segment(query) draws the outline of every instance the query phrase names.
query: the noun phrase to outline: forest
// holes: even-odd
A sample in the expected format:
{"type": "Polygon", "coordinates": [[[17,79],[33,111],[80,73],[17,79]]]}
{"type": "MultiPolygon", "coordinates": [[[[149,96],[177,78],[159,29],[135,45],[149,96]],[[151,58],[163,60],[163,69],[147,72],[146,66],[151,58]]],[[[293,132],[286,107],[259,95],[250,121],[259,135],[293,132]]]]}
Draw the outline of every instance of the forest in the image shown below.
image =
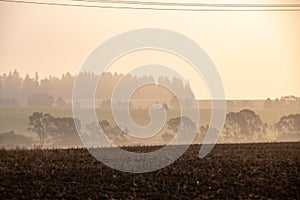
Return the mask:
{"type": "MultiPolygon", "coordinates": [[[[56,107],[63,108],[72,106],[72,93],[75,79],[78,77],[82,78],[87,81],[100,79],[98,75],[88,72],[77,75],[72,75],[68,72],[59,77],[51,76],[43,78],[40,78],[36,71],[34,79],[27,74],[22,78],[18,71],[14,70],[0,75],[0,106],[18,106],[41,107],[56,107]]],[[[269,98],[262,100],[227,100],[227,107],[234,109],[242,109],[247,108],[252,109],[256,108],[272,110],[296,110],[300,109],[300,98],[293,95],[288,95],[273,99],[269,98]]],[[[156,102],[165,103],[170,107],[174,108],[178,107],[178,103],[174,95],[163,88],[155,85],[151,85],[136,93],[132,98],[131,105],[136,108],[147,107],[156,102]]],[[[124,75],[115,73],[106,72],[102,74],[95,96],[98,103],[97,107],[107,108],[110,103],[113,89],[116,84],[124,75]]],[[[153,76],[145,76],[139,77],[129,74],[124,78],[126,86],[134,85],[140,82],[153,81],[153,80],[178,89],[184,95],[192,92],[188,82],[175,77],[170,80],[168,77],[159,76],[157,81],[153,76]]],[[[207,100],[199,100],[199,105],[205,105],[207,108],[207,100]]]]}

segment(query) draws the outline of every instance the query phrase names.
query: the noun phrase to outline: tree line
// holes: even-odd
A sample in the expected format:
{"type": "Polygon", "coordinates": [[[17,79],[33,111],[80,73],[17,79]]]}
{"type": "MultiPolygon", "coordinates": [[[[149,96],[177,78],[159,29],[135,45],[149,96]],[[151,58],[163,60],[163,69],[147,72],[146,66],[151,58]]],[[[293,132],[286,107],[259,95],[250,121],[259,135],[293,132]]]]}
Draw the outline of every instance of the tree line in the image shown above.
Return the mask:
{"type": "MultiPolygon", "coordinates": [[[[70,73],[66,73],[59,77],[51,76],[40,79],[40,78],[37,72],[34,77],[30,77],[27,73],[25,77],[21,77],[18,71],[14,70],[0,75],[0,106],[19,106],[46,107],[62,107],[71,106],[72,92],[75,79],[79,78],[88,83],[92,80],[98,80],[99,76],[89,72],[80,73],[79,75],[71,75],[70,73]]],[[[96,99],[101,101],[98,106],[103,108],[110,107],[112,92],[117,82],[123,77],[124,79],[122,86],[126,92],[131,87],[147,81],[154,81],[154,77],[150,76],[145,76],[139,77],[128,74],[126,75],[115,73],[107,72],[103,73],[96,92],[96,99]]],[[[169,107],[178,108],[179,104],[176,97],[172,94],[167,92],[162,88],[157,86],[146,86],[143,91],[134,95],[134,100],[142,100],[140,101],[150,100],[149,105],[157,101],[161,103],[163,102],[169,107]]],[[[300,109],[300,98],[292,95],[289,95],[274,99],[267,98],[263,103],[263,109],[300,109]]],[[[185,84],[181,79],[174,77],[170,80],[168,77],[160,76],[157,81],[172,88],[176,88],[182,97],[191,96],[191,90],[188,81],[185,84]]],[[[229,109],[240,109],[245,108],[254,109],[256,106],[252,100],[230,100],[226,102],[229,109]]],[[[78,102],[75,102],[75,106],[80,106],[78,102]]]]}
{"type": "MultiPolygon", "coordinates": [[[[70,73],[66,73],[60,77],[51,76],[41,79],[39,77],[38,73],[35,73],[35,77],[30,77],[27,73],[23,79],[18,72],[19,71],[15,70],[14,71],[0,75],[0,105],[4,105],[15,106],[19,105],[26,106],[49,107],[56,106],[61,107],[70,106],[75,79],[77,78],[82,80],[88,84],[91,80],[95,81],[99,80],[99,76],[90,72],[84,72],[77,75],[71,75],[70,73]]],[[[96,99],[102,100],[111,99],[113,89],[118,81],[123,77],[122,87],[129,88],[140,83],[151,81],[155,81],[153,76],[143,76],[139,77],[129,74],[125,75],[116,73],[104,72],[101,77],[96,93],[96,99]]],[[[169,100],[172,96],[161,88],[154,86],[145,87],[142,95],[136,95],[134,99],[164,99],[169,100]]],[[[157,81],[178,89],[182,94],[191,92],[188,82],[184,84],[181,79],[174,77],[170,80],[168,77],[160,76],[157,81]]]]}
{"type": "Polygon", "coordinates": [[[283,96],[279,99],[277,98],[272,100],[271,98],[267,98],[264,103],[264,109],[300,109],[300,98],[293,95],[289,95],[287,96],[283,96]]]}
{"type": "MultiPolygon", "coordinates": [[[[85,128],[86,132],[82,132],[80,120],[64,117],[55,117],[47,113],[35,112],[29,116],[27,125],[28,129],[36,134],[37,142],[39,147],[83,147],[81,140],[83,137],[85,141],[89,141],[91,146],[97,146],[97,140],[99,139],[98,126],[99,125],[106,137],[116,145],[123,145],[130,144],[130,136],[128,136],[128,129],[125,127],[121,128],[117,126],[112,126],[107,120],[103,120],[89,124],[85,128]],[[78,134],[82,134],[80,139],[78,134]]],[[[219,142],[255,142],[278,141],[300,141],[300,114],[291,114],[286,116],[282,116],[279,121],[273,124],[268,124],[263,122],[258,114],[251,110],[247,109],[243,109],[238,112],[231,112],[227,113],[223,130],[219,138],[219,142]],[[277,133],[274,139],[269,138],[268,132],[277,133]]],[[[208,125],[200,126],[198,131],[195,123],[188,117],[183,116],[169,119],[164,130],[160,135],[163,142],[169,142],[174,138],[176,133],[178,134],[178,140],[185,137],[186,134],[193,131],[197,132],[194,142],[201,143],[209,130],[209,134],[217,134],[218,130],[208,125]]],[[[12,131],[0,134],[0,144],[5,145],[21,146],[24,145],[29,146],[34,143],[31,139],[24,136],[16,134],[12,131]]]]}
{"type": "MultiPolygon", "coordinates": [[[[223,129],[221,133],[219,138],[219,142],[255,142],[278,141],[300,141],[300,114],[291,114],[286,116],[282,116],[278,121],[273,124],[269,124],[265,123],[261,120],[260,116],[253,111],[249,109],[244,109],[237,112],[231,112],[227,113],[223,129]],[[271,132],[275,134],[272,138],[267,134],[271,132]]],[[[169,130],[164,133],[161,137],[166,141],[170,141],[170,139],[174,137],[174,133],[175,133],[179,130],[179,134],[184,134],[185,131],[194,130],[196,127],[195,123],[185,117],[176,117],[178,118],[173,118],[168,121],[167,124],[169,130]]],[[[213,127],[209,127],[209,125],[202,125],[199,129],[195,139],[197,142],[201,142],[207,133],[212,134],[217,134],[218,130],[213,127]]]]}

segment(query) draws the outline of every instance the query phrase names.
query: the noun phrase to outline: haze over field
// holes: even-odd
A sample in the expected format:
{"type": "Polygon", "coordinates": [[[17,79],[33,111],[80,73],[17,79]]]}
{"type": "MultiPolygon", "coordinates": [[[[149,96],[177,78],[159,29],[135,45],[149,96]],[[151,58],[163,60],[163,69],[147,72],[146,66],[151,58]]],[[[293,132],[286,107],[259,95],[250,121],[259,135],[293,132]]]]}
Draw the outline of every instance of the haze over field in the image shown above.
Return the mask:
{"type": "Polygon", "coordinates": [[[299,199],[300,133],[300,0],[0,0],[0,199],[7,199],[299,199]]]}
{"type": "MultiPolygon", "coordinates": [[[[99,77],[91,72],[79,73],[81,67],[92,51],[104,42],[116,35],[129,31],[142,28],[157,28],[175,31],[188,37],[200,45],[214,63],[224,87],[227,109],[226,114],[236,119],[241,127],[237,132],[250,132],[255,135],[253,130],[247,129],[239,117],[246,113],[253,117],[258,116],[259,132],[271,132],[268,137],[260,135],[260,140],[268,141],[279,140],[278,131],[274,126],[285,116],[294,117],[299,111],[300,81],[299,77],[300,71],[300,38],[300,12],[242,11],[229,12],[225,11],[194,12],[123,9],[107,9],[16,3],[0,1],[0,73],[0,103],[2,112],[0,132],[30,135],[36,137],[36,132],[28,127],[29,119],[36,112],[42,112],[40,120],[47,112],[53,119],[72,118],[71,105],[75,108],[85,107],[82,103],[72,102],[73,88],[76,78],[84,79],[87,90],[91,81],[96,81],[99,77]],[[19,106],[24,107],[18,112],[19,106]]],[[[129,104],[133,119],[144,126],[151,121],[148,115],[148,110],[152,104],[161,104],[166,111],[170,122],[181,115],[178,111],[180,98],[188,105],[195,99],[202,113],[198,129],[207,130],[212,111],[211,94],[205,81],[207,77],[200,76],[190,62],[173,52],[155,49],[140,49],[121,56],[111,62],[98,84],[96,91],[96,102],[98,121],[107,120],[112,132],[117,131],[120,136],[128,127],[117,127],[110,110],[111,105],[114,101],[111,94],[119,80],[124,79],[120,92],[125,94],[136,85],[149,81],[156,83],[139,88],[133,93],[130,100],[118,99],[117,105],[123,107],[129,104]],[[178,97],[168,88],[156,85],[162,83],[180,91],[178,97]],[[152,65],[149,69],[130,71],[141,65],[152,65]],[[176,72],[171,72],[161,66],[172,68],[176,72]]],[[[257,1],[253,0],[240,0],[233,3],[247,4],[254,3],[280,3],[280,1],[272,0],[257,1]]],[[[92,6],[97,2],[78,2],[76,3],[92,6]]],[[[166,126],[160,134],[168,133],[164,138],[171,134],[166,126]]],[[[220,1],[211,1],[205,0],[201,3],[223,3],[220,1]]],[[[54,3],[71,3],[67,0],[51,2],[54,3]]],[[[120,43],[113,51],[122,46],[120,43]]],[[[296,0],[288,3],[297,3],[296,0]]],[[[252,138],[248,141],[256,140],[252,138]]]]}
{"type": "MultiPolygon", "coordinates": [[[[86,136],[91,143],[99,139],[89,137],[96,134],[97,123],[91,121],[84,125],[79,120],[78,123],[80,128],[76,130],[73,120],[71,101],[74,77],[68,73],[60,78],[53,77],[39,81],[38,78],[20,77],[16,71],[0,76],[1,86],[0,106],[0,145],[8,148],[15,147],[32,147],[40,144],[45,147],[66,147],[83,146],[77,135],[86,136]]],[[[300,132],[299,125],[300,115],[293,115],[300,112],[300,98],[292,95],[274,99],[256,100],[228,100],[225,126],[219,139],[219,143],[238,142],[253,142],[296,141],[300,140],[300,132]]],[[[140,89],[131,97],[129,111],[134,122],[141,126],[147,126],[151,121],[148,110],[153,103],[160,103],[167,114],[166,123],[162,129],[153,137],[146,139],[139,139],[129,136],[130,131],[126,126],[120,126],[116,124],[111,108],[111,93],[117,79],[124,75],[106,73],[101,81],[96,96],[96,112],[100,127],[113,143],[117,145],[151,145],[166,144],[173,138],[181,120],[177,117],[181,116],[179,100],[165,88],[160,88],[156,85],[151,85],[140,89]]],[[[202,143],[204,137],[209,129],[209,124],[212,110],[210,100],[199,100],[200,121],[193,123],[187,122],[189,129],[195,127],[197,131],[194,143],[202,143]]],[[[170,80],[162,77],[160,78],[182,90],[182,94],[191,92],[190,88],[185,86],[179,79],[170,80]]],[[[141,79],[133,76],[128,76],[124,88],[130,88],[131,83],[137,82],[141,79]]],[[[92,74],[81,74],[82,78],[90,80],[98,77],[92,74]]],[[[126,101],[119,99],[118,104],[126,107],[126,101]]],[[[73,106],[81,108],[81,104],[73,102],[73,106]]],[[[154,79],[149,76],[142,79],[154,79]]],[[[95,142],[89,145],[96,145],[95,142]]],[[[188,102],[192,100],[184,99],[188,102]]],[[[83,107],[82,109],[92,109],[83,107]]]]}
{"type": "MultiPolygon", "coordinates": [[[[275,98],[292,94],[300,97],[300,83],[299,79],[300,69],[300,37],[300,12],[185,12],[142,10],[124,10],[70,7],[50,6],[8,3],[0,2],[0,25],[1,29],[0,36],[0,73],[6,73],[17,68],[23,77],[28,73],[33,78],[35,72],[39,72],[41,78],[52,76],[59,76],[67,71],[73,74],[78,73],[79,69],[91,51],[106,40],[120,33],[135,29],[152,27],[172,30],[183,34],[197,42],[204,49],[214,62],[222,78],[228,99],[258,99],[275,98]]],[[[133,53],[120,59],[112,65],[110,70],[124,73],[131,67],[147,63],[158,63],[165,64],[174,68],[190,81],[191,86],[194,90],[196,97],[208,100],[209,95],[201,78],[187,70],[190,66],[177,57],[163,52],[146,50],[133,53]]],[[[281,1],[270,0],[260,1],[240,0],[233,3],[280,3],[281,1]]],[[[297,0],[290,0],[289,3],[298,3],[297,0]]],[[[216,3],[224,2],[215,0],[216,3]]],[[[66,0],[58,2],[70,2],[66,0]]],[[[202,2],[213,2],[208,0],[202,2]]]]}
{"type": "MultiPolygon", "coordinates": [[[[233,11],[184,12],[148,10],[108,9],[54,6],[31,4],[0,2],[0,75],[0,95],[1,115],[1,132],[6,134],[6,138],[14,138],[14,133],[32,137],[37,140],[38,130],[29,127],[29,116],[39,116],[41,121],[45,115],[53,120],[73,117],[71,107],[85,107],[80,102],[72,102],[73,85],[77,77],[84,79],[87,89],[90,82],[98,79],[97,74],[87,72],[78,76],[80,67],[94,49],[115,35],[139,28],[155,28],[168,29],[183,34],[198,43],[213,61],[223,83],[227,102],[227,115],[242,128],[236,132],[251,134],[245,141],[280,141],[285,138],[279,132],[280,128],[274,126],[282,120],[289,120],[281,117],[289,116],[297,121],[297,113],[299,109],[300,84],[299,79],[300,53],[300,27],[300,12],[233,11]],[[243,113],[261,118],[257,121],[260,134],[245,125],[241,120],[243,113]],[[246,109],[252,112],[239,112],[246,109]],[[16,106],[25,107],[19,110],[16,106]],[[38,115],[34,112],[44,112],[38,115]]],[[[96,99],[97,115],[100,122],[106,121],[106,132],[114,132],[118,137],[123,135],[128,127],[117,127],[110,110],[113,89],[120,79],[124,78],[121,91],[125,96],[128,90],[141,82],[153,81],[157,83],[140,88],[132,94],[130,101],[119,99],[118,105],[123,106],[129,103],[133,119],[140,125],[145,125],[151,121],[148,115],[149,105],[160,103],[167,112],[167,119],[170,123],[180,116],[178,98],[167,88],[155,84],[163,83],[180,91],[180,97],[192,96],[182,101],[189,105],[194,97],[201,109],[201,121],[195,123],[199,134],[198,143],[204,136],[202,132],[207,131],[211,113],[211,94],[205,82],[205,77],[201,77],[193,68],[189,62],[176,54],[156,49],[140,49],[119,57],[112,62],[100,81],[96,90],[96,99]],[[125,75],[137,66],[156,64],[167,66],[177,72],[171,72],[158,66],[125,75]]],[[[172,128],[164,127],[154,142],[168,141],[173,136],[172,128]]],[[[235,1],[231,3],[262,3],[263,1],[235,1]]],[[[280,1],[269,0],[264,3],[280,3],[280,1]]],[[[85,2],[85,5],[95,5],[95,2],[85,2]]],[[[65,129],[56,123],[59,131],[65,129]]],[[[57,3],[70,3],[65,0],[57,3]]],[[[66,132],[75,131],[66,128],[66,132]]],[[[228,126],[230,118],[226,118],[228,126]]],[[[239,138],[235,136],[234,142],[239,138]]],[[[295,124],[291,124],[291,130],[295,124]]]]}

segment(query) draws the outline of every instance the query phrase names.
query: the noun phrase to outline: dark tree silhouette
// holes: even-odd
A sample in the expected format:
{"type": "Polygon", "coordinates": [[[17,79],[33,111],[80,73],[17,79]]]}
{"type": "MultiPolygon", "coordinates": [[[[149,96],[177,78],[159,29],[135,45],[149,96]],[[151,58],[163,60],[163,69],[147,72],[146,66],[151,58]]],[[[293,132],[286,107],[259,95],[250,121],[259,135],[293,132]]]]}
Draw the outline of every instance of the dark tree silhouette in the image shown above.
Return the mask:
{"type": "Polygon", "coordinates": [[[32,145],[33,143],[32,139],[23,135],[15,134],[15,132],[13,131],[8,131],[10,132],[5,132],[0,134],[0,146],[3,147],[14,147],[12,148],[19,147],[28,147],[32,145]]]}
{"type": "Polygon", "coordinates": [[[99,124],[101,128],[105,134],[108,138],[109,139],[114,143],[118,143],[120,144],[126,142],[125,135],[127,135],[128,129],[125,127],[124,129],[126,130],[122,130],[120,127],[116,126],[112,127],[107,120],[103,120],[99,122],[99,124]]]}
{"type": "Polygon", "coordinates": [[[27,73],[23,81],[22,88],[23,95],[24,101],[28,99],[28,97],[30,97],[32,95],[36,94],[38,92],[38,88],[36,87],[36,83],[34,79],[30,78],[28,74],[27,73]]]}
{"type": "Polygon", "coordinates": [[[30,117],[29,115],[28,130],[31,131],[32,131],[36,133],[39,139],[40,146],[43,147],[43,146],[47,137],[48,139],[47,134],[52,135],[56,127],[55,122],[55,118],[49,114],[44,114],[41,112],[34,112],[30,117]]]}
{"type": "Polygon", "coordinates": [[[265,99],[264,106],[264,108],[267,109],[273,109],[274,107],[273,101],[269,98],[268,97],[266,101],[265,99]]]}
{"type": "Polygon", "coordinates": [[[286,109],[295,109],[297,106],[297,102],[298,98],[292,95],[287,95],[289,96],[282,96],[280,100],[281,106],[286,109]]]}
{"type": "Polygon", "coordinates": [[[166,142],[170,142],[173,138],[174,136],[175,135],[168,132],[166,132],[162,134],[162,139],[166,142]]]}
{"type": "Polygon", "coordinates": [[[6,81],[5,88],[4,88],[6,91],[6,97],[9,98],[14,98],[18,99],[21,95],[20,88],[21,88],[22,80],[18,71],[16,69],[12,72],[9,72],[9,74],[6,81]]]}
{"type": "MultiPolygon", "coordinates": [[[[12,71],[7,74],[0,75],[0,98],[14,98],[22,105],[26,105],[26,101],[34,97],[39,94],[46,93],[56,99],[60,97],[66,101],[70,101],[72,97],[72,94],[75,78],[84,82],[87,87],[99,79],[99,75],[89,72],[84,72],[74,76],[69,73],[63,74],[60,78],[51,76],[42,79],[41,80],[36,72],[35,78],[32,78],[27,74],[23,79],[19,74],[17,70],[12,71]]],[[[123,78],[124,82],[120,87],[124,88],[124,92],[131,89],[136,85],[150,81],[154,82],[154,78],[151,76],[146,76],[138,77],[130,74],[126,75],[114,73],[106,72],[102,74],[96,93],[96,99],[111,99],[113,89],[118,81],[123,78]]],[[[167,100],[172,98],[171,94],[165,92],[165,88],[159,86],[155,84],[151,85],[152,86],[143,87],[145,91],[136,93],[134,100],[156,99],[167,100]]],[[[184,94],[191,94],[191,90],[188,83],[184,84],[181,79],[173,78],[171,82],[167,77],[160,77],[160,80],[168,86],[172,88],[177,88],[183,96],[187,96],[184,94]]],[[[124,101],[124,98],[119,100],[124,101]]],[[[48,103],[47,106],[51,106],[48,103]]],[[[33,103],[37,104],[37,102],[33,103]]],[[[39,106],[41,105],[34,105],[39,106]]]]}
{"type": "Polygon", "coordinates": [[[80,146],[81,144],[80,139],[77,133],[77,129],[80,130],[80,124],[79,120],[71,118],[56,118],[47,113],[45,115],[41,112],[34,112],[29,118],[28,126],[28,130],[32,131],[36,133],[39,139],[40,147],[43,147],[47,142],[47,145],[64,146],[80,146]]]}
{"type": "Polygon", "coordinates": [[[248,133],[248,139],[253,139],[254,136],[255,138],[256,139],[262,136],[262,134],[261,134],[263,130],[263,124],[259,116],[254,111],[247,109],[243,109],[245,110],[241,110],[240,112],[244,117],[247,124],[247,132],[245,133],[248,133]]]}
{"type": "Polygon", "coordinates": [[[226,118],[223,131],[223,132],[225,139],[233,139],[237,141],[239,140],[242,134],[246,132],[245,128],[247,123],[243,116],[240,112],[231,112],[226,115],[226,118]]]}
{"type": "Polygon", "coordinates": [[[211,127],[207,124],[205,125],[200,126],[200,129],[199,134],[197,134],[196,142],[203,142],[204,137],[208,134],[210,134],[211,138],[213,138],[218,137],[218,133],[219,133],[218,129],[211,127]]]}
{"type": "Polygon", "coordinates": [[[78,119],[68,118],[55,118],[55,126],[54,133],[55,138],[53,138],[54,140],[53,145],[58,146],[71,147],[78,146],[82,146],[82,144],[78,134],[77,131],[78,129],[80,132],[81,127],[80,122],[78,119]]]}
{"type": "Polygon", "coordinates": [[[171,130],[173,133],[173,135],[177,133],[178,135],[179,142],[183,140],[184,142],[184,139],[188,133],[195,132],[197,132],[197,128],[194,122],[189,118],[185,116],[181,116],[183,117],[171,118],[167,123],[167,128],[171,130]]]}
{"type": "Polygon", "coordinates": [[[104,133],[108,134],[112,133],[111,132],[112,127],[111,126],[107,120],[101,120],[99,123],[100,126],[104,133]]]}
{"type": "Polygon", "coordinates": [[[299,140],[300,138],[300,114],[289,114],[291,115],[281,117],[279,121],[273,125],[275,129],[278,133],[278,138],[281,139],[294,139],[299,140]]]}
{"type": "Polygon", "coordinates": [[[233,139],[236,141],[249,141],[255,139],[262,139],[264,136],[264,125],[261,120],[259,116],[253,111],[248,109],[244,109],[239,112],[231,112],[227,114],[223,131],[224,137],[225,140],[229,139],[233,139]]]}

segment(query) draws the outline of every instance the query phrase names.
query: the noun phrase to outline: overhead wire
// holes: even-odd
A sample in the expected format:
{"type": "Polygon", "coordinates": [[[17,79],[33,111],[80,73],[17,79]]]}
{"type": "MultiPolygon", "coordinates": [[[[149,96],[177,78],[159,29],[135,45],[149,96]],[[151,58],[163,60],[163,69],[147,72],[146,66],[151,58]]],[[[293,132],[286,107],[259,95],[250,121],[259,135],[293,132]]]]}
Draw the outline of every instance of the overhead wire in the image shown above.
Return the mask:
{"type": "MultiPolygon", "coordinates": [[[[176,11],[214,11],[270,11],[300,11],[300,4],[291,5],[293,4],[286,4],[286,6],[276,6],[278,5],[269,6],[269,9],[266,4],[261,4],[262,8],[256,9],[259,7],[248,6],[244,6],[243,8],[241,4],[230,4],[208,5],[204,6],[204,5],[200,6],[200,3],[197,7],[201,8],[196,8],[190,5],[189,6],[195,8],[185,8],[173,7],[176,5],[167,5],[171,7],[136,7],[130,6],[108,5],[99,5],[77,4],[67,3],[47,2],[37,1],[29,0],[31,1],[21,0],[0,0],[0,2],[14,3],[31,4],[39,5],[56,6],[73,7],[96,8],[119,9],[128,9],[141,10],[176,11]],[[207,6],[208,8],[203,8],[207,6]],[[214,7],[210,9],[209,7],[214,7]]],[[[71,0],[71,1],[95,3],[106,3],[110,2],[112,4],[118,4],[115,0],[100,1],[88,0],[71,0]]],[[[146,2],[129,1],[125,2],[138,3],[144,3],[146,2]]],[[[162,5],[167,6],[166,2],[162,5]]],[[[259,6],[258,3],[254,5],[259,6]]],[[[151,2],[153,3],[157,3],[159,2],[151,2]]]]}
{"type": "Polygon", "coordinates": [[[173,6],[194,7],[223,7],[228,8],[232,7],[243,8],[247,7],[256,8],[267,8],[272,7],[272,8],[276,7],[279,8],[296,8],[294,7],[300,8],[300,4],[296,3],[290,4],[292,3],[275,3],[277,4],[271,3],[266,4],[264,3],[250,3],[252,4],[246,3],[242,4],[232,3],[223,4],[219,3],[195,3],[189,2],[191,3],[172,2],[168,2],[150,1],[141,1],[121,0],[71,0],[69,1],[79,2],[98,3],[109,4],[113,3],[120,4],[141,5],[145,5],[166,6],[173,6]]]}

